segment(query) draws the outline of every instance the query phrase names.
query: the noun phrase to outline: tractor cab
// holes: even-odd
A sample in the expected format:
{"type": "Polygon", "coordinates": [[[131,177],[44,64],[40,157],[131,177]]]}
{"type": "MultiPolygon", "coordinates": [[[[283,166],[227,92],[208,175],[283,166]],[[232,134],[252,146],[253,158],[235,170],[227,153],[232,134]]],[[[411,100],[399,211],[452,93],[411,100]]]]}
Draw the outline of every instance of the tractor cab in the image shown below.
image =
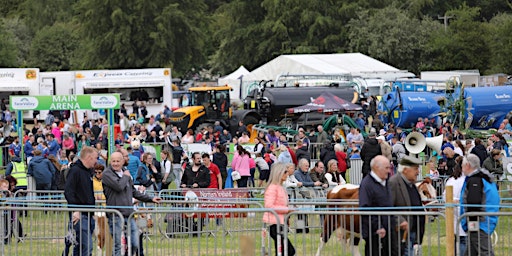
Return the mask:
{"type": "Polygon", "coordinates": [[[206,119],[212,120],[217,119],[228,119],[231,117],[229,92],[232,88],[228,86],[223,86],[221,87],[195,87],[188,89],[191,93],[191,106],[203,106],[206,112],[206,119]]]}
{"type": "Polygon", "coordinates": [[[189,94],[183,94],[180,98],[179,104],[180,108],[175,110],[171,115],[170,120],[170,124],[177,126],[182,132],[188,129],[195,129],[201,125],[213,124],[216,121],[220,121],[224,127],[228,127],[232,112],[229,93],[232,87],[226,86],[222,86],[220,87],[192,87],[188,89],[189,94]]]}

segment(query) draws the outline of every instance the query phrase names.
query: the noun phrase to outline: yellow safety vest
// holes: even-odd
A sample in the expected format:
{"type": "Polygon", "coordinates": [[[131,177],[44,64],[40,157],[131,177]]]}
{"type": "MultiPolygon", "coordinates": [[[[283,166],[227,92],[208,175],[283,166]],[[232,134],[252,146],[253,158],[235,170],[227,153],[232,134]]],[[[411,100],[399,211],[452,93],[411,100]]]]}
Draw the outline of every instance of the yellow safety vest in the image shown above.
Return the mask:
{"type": "Polygon", "coordinates": [[[28,184],[27,179],[27,174],[25,166],[26,165],[22,162],[11,162],[13,165],[13,169],[10,175],[17,179],[17,185],[15,186],[25,186],[25,188],[28,184]]]}

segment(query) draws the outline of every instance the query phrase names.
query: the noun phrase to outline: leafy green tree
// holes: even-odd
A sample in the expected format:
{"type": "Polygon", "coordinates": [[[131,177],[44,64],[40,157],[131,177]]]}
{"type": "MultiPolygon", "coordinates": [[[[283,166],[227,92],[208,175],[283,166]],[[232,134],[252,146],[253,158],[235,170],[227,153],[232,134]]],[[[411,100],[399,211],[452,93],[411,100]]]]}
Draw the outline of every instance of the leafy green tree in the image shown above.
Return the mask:
{"type": "Polygon", "coordinates": [[[18,66],[23,67],[28,67],[28,58],[32,40],[33,36],[29,29],[26,25],[24,21],[18,17],[15,17],[3,19],[3,23],[6,31],[13,36],[13,42],[17,49],[17,58],[16,62],[18,66]]]}
{"type": "Polygon", "coordinates": [[[433,34],[429,43],[428,48],[432,51],[433,69],[438,70],[478,69],[485,72],[489,67],[489,59],[490,53],[489,46],[485,37],[487,31],[485,25],[479,21],[479,8],[473,7],[469,7],[464,3],[460,8],[447,12],[447,15],[455,17],[451,21],[446,31],[444,29],[438,30],[433,34]]]}
{"type": "Polygon", "coordinates": [[[490,21],[488,25],[488,36],[487,36],[490,48],[491,54],[489,57],[491,65],[488,73],[503,73],[512,74],[512,63],[510,60],[510,56],[512,56],[512,34],[510,33],[512,30],[512,14],[499,14],[490,21]]]}
{"type": "MultiPolygon", "coordinates": [[[[57,22],[63,22],[65,23],[70,21],[74,15],[74,6],[80,0],[24,0],[20,5],[21,15],[28,27],[34,34],[46,26],[51,26],[57,22]]],[[[101,4],[92,9],[95,10],[100,9],[101,4]]]]}
{"type": "Polygon", "coordinates": [[[361,52],[401,69],[405,69],[417,73],[422,69],[431,65],[425,58],[425,53],[424,48],[428,41],[430,33],[440,28],[440,24],[427,18],[421,21],[411,17],[403,10],[391,6],[376,11],[373,15],[367,10],[363,10],[358,13],[359,17],[349,22],[349,32],[348,37],[350,38],[349,51],[356,52],[361,52]]]}
{"type": "Polygon", "coordinates": [[[6,30],[3,23],[1,24],[0,25],[0,67],[17,67],[17,53],[18,51],[15,44],[14,36],[10,32],[6,30]]]}
{"type": "Polygon", "coordinates": [[[219,8],[216,17],[217,29],[214,36],[219,44],[219,48],[212,59],[212,66],[223,73],[229,72],[242,64],[248,68],[253,69],[282,54],[311,53],[322,53],[343,52],[347,44],[347,29],[344,25],[353,17],[358,5],[350,1],[342,0],[321,1],[277,0],[265,0],[261,2],[245,0],[235,0],[219,8]]]}
{"type": "Polygon", "coordinates": [[[204,18],[204,12],[207,7],[202,0],[114,0],[106,2],[102,0],[81,0],[76,7],[79,14],[77,18],[81,25],[81,34],[84,40],[80,50],[83,54],[83,68],[123,68],[172,67],[175,71],[182,72],[188,70],[197,63],[204,63],[205,59],[202,49],[204,41],[204,30],[207,22],[204,18]]]}
{"type": "Polygon", "coordinates": [[[50,27],[46,27],[39,31],[34,37],[30,51],[29,64],[31,66],[38,67],[43,71],[57,71],[70,70],[72,66],[71,64],[76,49],[78,45],[78,40],[73,33],[73,26],[65,23],[57,23],[50,27]]]}
{"type": "Polygon", "coordinates": [[[217,50],[212,56],[210,62],[213,70],[225,74],[237,68],[241,64],[246,65],[247,68],[252,69],[263,63],[264,56],[257,49],[259,41],[262,40],[262,36],[263,30],[260,25],[264,18],[265,12],[259,1],[245,0],[235,0],[227,4],[223,5],[218,9],[213,18],[212,31],[213,42],[217,45],[217,50]]]}
{"type": "Polygon", "coordinates": [[[23,0],[3,0],[0,6],[0,17],[10,17],[14,16],[18,14],[20,4],[23,3],[23,0]]]}

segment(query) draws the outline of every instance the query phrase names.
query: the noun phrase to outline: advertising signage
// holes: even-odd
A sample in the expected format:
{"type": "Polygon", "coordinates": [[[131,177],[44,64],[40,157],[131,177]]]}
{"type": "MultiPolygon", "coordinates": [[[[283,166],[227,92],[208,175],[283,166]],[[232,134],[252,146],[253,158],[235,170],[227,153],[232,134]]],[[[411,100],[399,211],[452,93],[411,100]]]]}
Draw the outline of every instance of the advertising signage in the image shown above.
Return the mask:
{"type": "Polygon", "coordinates": [[[116,109],[120,108],[120,96],[117,94],[92,94],[90,95],[64,95],[42,96],[10,96],[10,109],[19,111],[30,110],[64,110],[97,109],[116,109]]]}

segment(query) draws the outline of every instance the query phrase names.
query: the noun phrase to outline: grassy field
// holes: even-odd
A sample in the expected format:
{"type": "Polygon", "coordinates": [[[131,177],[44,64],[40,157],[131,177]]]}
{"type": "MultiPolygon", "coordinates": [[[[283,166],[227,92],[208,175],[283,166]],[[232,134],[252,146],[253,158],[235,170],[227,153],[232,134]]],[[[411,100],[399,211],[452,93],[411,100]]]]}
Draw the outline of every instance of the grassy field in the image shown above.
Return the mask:
{"type": "MultiPolygon", "coordinates": [[[[145,255],[264,255],[264,252],[269,252],[269,248],[273,248],[273,241],[265,234],[262,220],[263,210],[248,210],[245,218],[225,218],[220,226],[216,224],[215,219],[210,219],[198,236],[188,233],[170,233],[168,227],[169,223],[163,220],[168,217],[166,213],[152,213],[154,226],[147,230],[147,235],[144,241],[145,255]]],[[[49,209],[48,214],[41,211],[29,211],[27,216],[20,218],[26,236],[21,243],[12,242],[2,247],[3,255],[60,255],[64,247],[64,237],[67,231],[67,224],[68,218],[66,212],[54,212],[49,209]]],[[[299,223],[296,215],[292,215],[288,236],[297,250],[297,255],[314,255],[318,247],[321,232],[320,225],[320,215],[311,213],[309,219],[310,233],[297,233],[297,228],[299,223]]],[[[442,216],[437,218],[430,218],[426,225],[426,231],[422,247],[423,255],[446,255],[446,241],[445,220],[442,216]]],[[[501,216],[496,232],[498,236],[495,247],[495,255],[512,255],[510,230],[512,217],[501,216]]],[[[352,255],[334,234],[324,248],[321,255],[352,255]]],[[[508,208],[501,211],[511,212],[508,208]]],[[[365,242],[361,242],[360,250],[362,253],[362,244],[365,242]]],[[[178,226],[178,222],[170,226],[178,226]]]]}

